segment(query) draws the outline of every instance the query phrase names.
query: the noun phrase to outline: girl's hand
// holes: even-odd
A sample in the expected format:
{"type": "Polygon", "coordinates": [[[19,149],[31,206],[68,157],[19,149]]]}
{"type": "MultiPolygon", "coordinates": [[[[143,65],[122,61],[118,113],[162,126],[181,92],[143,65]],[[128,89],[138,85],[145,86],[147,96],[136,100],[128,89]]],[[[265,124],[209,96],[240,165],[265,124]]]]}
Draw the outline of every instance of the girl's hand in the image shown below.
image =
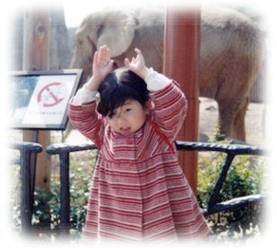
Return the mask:
{"type": "Polygon", "coordinates": [[[137,54],[136,58],[133,57],[131,61],[131,63],[128,58],[125,58],[124,63],[125,61],[125,66],[132,71],[142,78],[145,79],[146,75],[147,77],[148,71],[149,70],[146,66],[145,63],[144,58],[140,50],[136,48],[135,51],[137,54]]]}
{"type": "Polygon", "coordinates": [[[101,83],[110,72],[112,72],[113,68],[113,62],[115,62],[111,59],[110,54],[109,48],[105,45],[104,45],[99,48],[99,50],[94,53],[93,63],[92,68],[92,76],[86,85],[88,89],[97,91],[101,83]]]}
{"type": "Polygon", "coordinates": [[[93,62],[92,71],[93,76],[101,81],[113,70],[113,60],[111,60],[109,48],[105,45],[104,45],[99,48],[99,51],[96,51],[94,54],[93,62]]]}

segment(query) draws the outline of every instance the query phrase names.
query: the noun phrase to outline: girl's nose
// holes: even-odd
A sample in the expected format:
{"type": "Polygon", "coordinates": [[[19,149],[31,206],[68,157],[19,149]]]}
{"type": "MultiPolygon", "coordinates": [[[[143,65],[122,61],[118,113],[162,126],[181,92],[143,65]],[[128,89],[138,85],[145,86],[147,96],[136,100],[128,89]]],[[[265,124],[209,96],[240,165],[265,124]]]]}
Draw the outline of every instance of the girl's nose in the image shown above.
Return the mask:
{"type": "Polygon", "coordinates": [[[126,121],[126,120],[123,113],[121,111],[117,116],[117,121],[120,122],[121,121],[122,122],[126,121]]]}
{"type": "Polygon", "coordinates": [[[125,120],[123,116],[121,115],[123,114],[118,114],[120,115],[116,116],[116,122],[118,126],[122,126],[123,123],[124,125],[125,120]]]}

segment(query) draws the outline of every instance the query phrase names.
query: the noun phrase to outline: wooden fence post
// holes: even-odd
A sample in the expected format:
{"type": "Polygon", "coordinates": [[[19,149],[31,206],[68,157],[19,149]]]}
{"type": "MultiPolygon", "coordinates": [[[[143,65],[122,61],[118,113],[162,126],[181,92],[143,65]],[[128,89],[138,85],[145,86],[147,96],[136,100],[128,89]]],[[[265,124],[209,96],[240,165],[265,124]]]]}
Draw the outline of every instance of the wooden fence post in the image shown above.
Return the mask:
{"type": "MultiPolygon", "coordinates": [[[[180,85],[188,100],[188,113],[183,126],[178,136],[178,140],[193,141],[198,141],[199,101],[198,72],[200,48],[200,12],[197,8],[189,9],[184,9],[183,5],[181,8],[172,8],[168,7],[166,11],[166,15],[164,57],[164,68],[163,68],[165,75],[175,79],[180,85]]],[[[187,152],[179,152],[179,159],[180,163],[183,167],[184,172],[194,192],[196,192],[197,186],[197,170],[198,156],[197,152],[185,151],[187,152]]]]}
{"type": "MultiPolygon", "coordinates": [[[[49,70],[49,47],[50,33],[49,29],[50,25],[50,19],[49,8],[44,6],[43,9],[29,9],[25,12],[24,21],[23,55],[23,70],[29,71],[38,70],[49,70]]],[[[37,142],[41,144],[44,150],[41,154],[38,155],[37,161],[36,176],[36,180],[35,184],[44,188],[49,189],[51,173],[51,157],[45,152],[46,148],[50,143],[50,131],[34,131],[23,131],[23,141],[33,141],[37,142]]]]}

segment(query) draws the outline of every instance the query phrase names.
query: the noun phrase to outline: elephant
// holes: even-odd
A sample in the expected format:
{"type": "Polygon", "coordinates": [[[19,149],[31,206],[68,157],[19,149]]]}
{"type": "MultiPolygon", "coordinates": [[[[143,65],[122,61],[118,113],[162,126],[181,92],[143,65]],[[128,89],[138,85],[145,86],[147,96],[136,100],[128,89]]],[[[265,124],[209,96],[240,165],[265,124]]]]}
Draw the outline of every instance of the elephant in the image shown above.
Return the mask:
{"type": "MultiPolygon", "coordinates": [[[[246,141],[245,124],[245,118],[251,89],[260,72],[263,49],[261,34],[257,24],[245,15],[233,9],[218,7],[206,7],[201,9],[201,31],[199,77],[199,96],[215,99],[218,105],[220,133],[223,137],[241,141],[246,141]]],[[[165,14],[165,9],[141,9],[132,11],[109,9],[96,11],[85,17],[76,32],[76,43],[71,63],[71,68],[83,68],[83,74],[82,84],[91,74],[91,69],[93,54],[101,45],[105,44],[109,46],[115,67],[124,66],[124,57],[131,58],[135,55],[134,48],[139,48],[145,56],[145,63],[161,73],[163,66],[163,53],[165,14]]]]}

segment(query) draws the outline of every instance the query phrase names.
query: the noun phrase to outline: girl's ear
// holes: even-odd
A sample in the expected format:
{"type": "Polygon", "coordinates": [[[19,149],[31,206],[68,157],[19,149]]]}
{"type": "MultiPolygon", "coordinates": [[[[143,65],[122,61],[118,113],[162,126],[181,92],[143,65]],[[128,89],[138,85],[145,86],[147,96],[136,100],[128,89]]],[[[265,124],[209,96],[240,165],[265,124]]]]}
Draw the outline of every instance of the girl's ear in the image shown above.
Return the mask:
{"type": "Polygon", "coordinates": [[[152,101],[150,100],[148,100],[145,105],[145,109],[147,115],[148,114],[150,113],[154,106],[152,101]]]}

